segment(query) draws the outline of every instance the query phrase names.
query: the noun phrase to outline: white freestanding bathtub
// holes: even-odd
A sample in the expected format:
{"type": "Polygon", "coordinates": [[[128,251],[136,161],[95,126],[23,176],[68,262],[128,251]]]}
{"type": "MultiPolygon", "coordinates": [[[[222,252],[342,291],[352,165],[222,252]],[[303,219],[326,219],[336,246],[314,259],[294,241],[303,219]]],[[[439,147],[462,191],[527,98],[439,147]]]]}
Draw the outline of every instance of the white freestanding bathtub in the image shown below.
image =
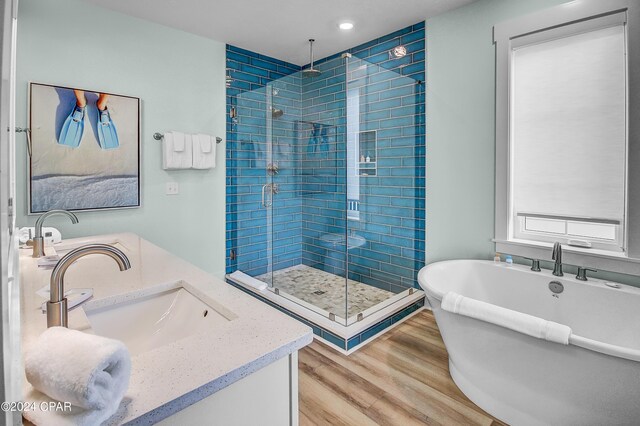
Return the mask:
{"type": "Polygon", "coordinates": [[[640,289],[623,285],[613,288],[604,281],[592,279],[586,282],[578,281],[570,273],[561,278],[553,276],[550,271],[532,272],[527,267],[472,260],[454,260],[431,264],[420,271],[418,279],[432,308],[449,355],[449,365],[452,378],[465,395],[490,414],[512,425],[640,425],[640,289]],[[440,309],[442,298],[448,291],[569,326],[572,330],[568,345],[546,341],[497,325],[440,309]],[[562,282],[565,291],[557,295],[550,290],[549,281],[562,282]]]}

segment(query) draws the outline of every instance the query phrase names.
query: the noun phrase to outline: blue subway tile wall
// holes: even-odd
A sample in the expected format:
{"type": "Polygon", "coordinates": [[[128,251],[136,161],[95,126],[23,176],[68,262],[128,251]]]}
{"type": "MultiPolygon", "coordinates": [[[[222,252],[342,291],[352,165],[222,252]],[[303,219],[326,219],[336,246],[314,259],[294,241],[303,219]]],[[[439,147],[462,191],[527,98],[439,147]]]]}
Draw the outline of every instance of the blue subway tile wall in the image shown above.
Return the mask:
{"type": "Polygon", "coordinates": [[[413,303],[397,312],[392,316],[370,327],[361,333],[349,339],[346,343],[346,349],[350,350],[372,338],[386,329],[400,322],[410,315],[424,307],[425,299],[423,298],[418,301],[413,303]]]}
{"type": "Polygon", "coordinates": [[[227,112],[235,111],[235,118],[227,117],[227,273],[239,269],[253,276],[301,263],[397,293],[411,287],[418,287],[416,275],[425,262],[425,23],[419,23],[350,49],[347,57],[341,53],[317,61],[316,66],[323,73],[317,77],[302,77],[301,67],[231,46],[227,46],[227,63],[232,81],[227,91],[227,112]],[[275,183],[279,187],[271,212],[261,206],[262,187],[267,183],[275,183]],[[267,175],[268,158],[279,167],[279,173],[271,177],[267,175]],[[364,243],[352,244],[346,234],[363,237],[364,243]],[[404,46],[405,56],[397,57],[390,52],[404,46]],[[283,113],[277,115],[271,106],[283,113]],[[375,140],[366,145],[362,140],[375,140]]]}
{"type": "MultiPolygon", "coordinates": [[[[397,293],[411,287],[419,288],[416,275],[425,262],[425,107],[424,85],[425,71],[425,23],[419,23],[348,50],[351,56],[340,54],[317,61],[316,67],[323,72],[319,77],[303,80],[302,93],[303,120],[334,126],[335,136],[324,157],[318,158],[318,153],[301,157],[302,195],[302,260],[305,264],[397,293]],[[357,235],[366,239],[365,245],[350,244],[345,256],[345,243],[329,247],[321,239],[328,234],[357,235]],[[375,152],[361,152],[362,145],[357,142],[367,135],[375,139],[375,152]],[[398,58],[392,55],[391,50],[403,45],[406,55],[398,58]],[[358,215],[347,214],[348,208],[355,201],[358,206],[358,215]],[[371,163],[360,164],[368,156],[371,163]]],[[[299,138],[302,153],[312,140],[299,138]]]]}
{"type": "MultiPolygon", "coordinates": [[[[347,174],[346,113],[347,59],[342,57],[337,57],[331,60],[324,60],[316,67],[322,74],[316,77],[304,78],[302,82],[302,123],[312,133],[300,132],[298,141],[301,154],[300,162],[301,200],[303,216],[301,225],[302,237],[302,263],[343,277],[347,275],[347,255],[344,237],[347,225],[347,174]]],[[[335,312],[342,317],[345,312],[335,312]]]]}
{"type": "Polygon", "coordinates": [[[227,45],[227,67],[231,81],[227,88],[226,209],[227,213],[226,246],[226,272],[230,273],[236,270],[241,270],[253,276],[301,263],[301,234],[299,224],[301,220],[301,206],[297,196],[298,185],[294,178],[296,159],[293,150],[297,130],[286,117],[298,117],[300,113],[300,78],[293,75],[300,70],[299,66],[232,46],[227,45]],[[262,190],[264,185],[274,181],[267,173],[268,159],[281,156],[278,199],[270,213],[262,204],[262,190]],[[269,119],[271,108],[283,110],[282,120],[269,119]]]}

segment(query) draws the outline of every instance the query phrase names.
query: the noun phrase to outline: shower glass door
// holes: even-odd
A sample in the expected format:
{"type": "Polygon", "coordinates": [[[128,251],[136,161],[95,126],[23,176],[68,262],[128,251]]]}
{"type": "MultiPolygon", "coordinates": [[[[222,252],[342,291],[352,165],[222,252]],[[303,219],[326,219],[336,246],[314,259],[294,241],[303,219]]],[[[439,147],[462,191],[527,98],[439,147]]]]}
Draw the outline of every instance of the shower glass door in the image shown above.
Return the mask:
{"type": "Polygon", "coordinates": [[[411,68],[402,66],[403,60],[385,56],[375,63],[359,58],[357,54],[347,58],[346,100],[347,158],[347,229],[348,325],[361,320],[400,299],[413,293],[417,280],[417,273],[424,263],[425,202],[424,198],[425,154],[423,82],[408,76],[411,68]]]}
{"type": "Polygon", "coordinates": [[[320,74],[316,75],[302,71],[269,83],[267,87],[267,168],[266,197],[273,202],[267,206],[268,246],[271,252],[270,289],[289,300],[341,324],[347,324],[347,277],[346,173],[346,58],[336,58],[316,64],[320,74]],[[269,197],[270,189],[276,192],[269,197]]]}
{"type": "Polygon", "coordinates": [[[227,267],[234,271],[239,271],[271,285],[272,251],[267,231],[271,220],[270,210],[264,206],[268,203],[267,185],[271,179],[266,172],[270,147],[267,138],[266,126],[271,124],[266,119],[267,91],[265,86],[249,90],[233,89],[238,93],[230,97],[230,106],[227,125],[233,130],[227,143],[229,152],[227,169],[229,173],[227,178],[228,196],[233,202],[227,202],[227,212],[231,220],[227,220],[227,237],[229,252],[227,267]]]}
{"type": "Polygon", "coordinates": [[[238,269],[268,284],[268,289],[287,300],[343,325],[352,324],[415,292],[417,271],[424,265],[425,201],[424,83],[406,74],[419,71],[402,65],[402,61],[382,56],[377,64],[348,54],[315,64],[319,74],[299,72],[269,82],[264,86],[240,94],[236,97],[239,119],[235,125],[236,148],[230,167],[242,171],[229,182],[237,188],[239,201],[227,208],[236,209],[237,221],[228,225],[242,250],[236,260],[238,269]]]}

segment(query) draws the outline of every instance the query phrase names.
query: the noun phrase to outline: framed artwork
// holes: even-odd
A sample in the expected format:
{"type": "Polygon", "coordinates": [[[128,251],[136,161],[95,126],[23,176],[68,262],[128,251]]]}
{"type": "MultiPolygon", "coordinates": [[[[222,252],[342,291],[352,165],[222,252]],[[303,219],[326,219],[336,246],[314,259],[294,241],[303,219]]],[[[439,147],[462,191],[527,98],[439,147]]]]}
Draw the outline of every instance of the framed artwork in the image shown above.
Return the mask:
{"type": "Polygon", "coordinates": [[[29,214],[35,214],[57,209],[76,211],[140,207],[140,186],[140,98],[97,91],[64,87],[30,82],[29,93],[29,127],[31,131],[31,142],[29,152],[29,214]]]}

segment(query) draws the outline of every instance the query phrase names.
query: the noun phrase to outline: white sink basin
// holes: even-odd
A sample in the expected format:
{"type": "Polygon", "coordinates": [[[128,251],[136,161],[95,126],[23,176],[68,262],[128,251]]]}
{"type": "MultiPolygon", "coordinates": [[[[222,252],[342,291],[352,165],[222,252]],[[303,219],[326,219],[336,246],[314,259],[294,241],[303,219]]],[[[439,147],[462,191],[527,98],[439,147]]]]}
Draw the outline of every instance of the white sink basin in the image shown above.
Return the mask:
{"type": "Polygon", "coordinates": [[[210,330],[235,318],[235,315],[202,295],[196,296],[197,292],[184,281],[169,285],[162,285],[122,295],[97,300],[86,303],[83,307],[88,320],[95,334],[119,340],[125,343],[133,356],[174,342],[189,336],[210,330]]]}

